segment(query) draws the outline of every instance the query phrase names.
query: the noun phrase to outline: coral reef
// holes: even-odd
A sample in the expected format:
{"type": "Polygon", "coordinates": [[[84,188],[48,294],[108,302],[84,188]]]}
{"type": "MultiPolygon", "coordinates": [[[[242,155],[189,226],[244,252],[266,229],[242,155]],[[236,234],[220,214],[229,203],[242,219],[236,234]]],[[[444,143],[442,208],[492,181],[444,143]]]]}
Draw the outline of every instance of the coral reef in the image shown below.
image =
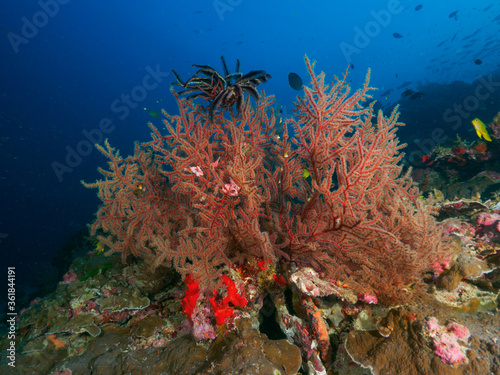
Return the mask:
{"type": "Polygon", "coordinates": [[[103,180],[84,186],[97,188],[103,203],[90,230],[98,242],[95,250],[75,259],[60,281],[55,292],[35,300],[19,314],[16,333],[17,367],[9,367],[5,358],[10,341],[0,340],[0,372],[7,375],[70,374],[251,374],[282,375],[385,374],[500,374],[500,355],[498,302],[500,287],[500,200],[481,201],[480,197],[447,201],[437,190],[430,200],[421,196],[408,174],[402,173],[400,145],[395,134],[399,122],[396,110],[388,117],[374,113],[373,104],[363,105],[369,97],[368,77],[362,88],[351,94],[346,75],[327,86],[323,72],[317,76],[306,57],[311,82],[297,102],[294,118],[281,122],[270,97],[261,92],[255,107],[247,94],[237,115],[217,105],[211,111],[175,94],[181,115],[165,117],[166,134],[151,124],[153,141],[135,145],[134,155],[124,158],[107,142],[98,149],[110,159],[103,180]]]}
{"type": "MultiPolygon", "coordinates": [[[[484,340],[484,344],[480,345],[480,340],[469,335],[468,329],[462,325],[450,321],[445,327],[438,324],[436,318],[430,317],[425,321],[415,318],[414,313],[404,309],[398,309],[389,311],[388,318],[394,330],[388,338],[380,337],[373,332],[363,331],[352,331],[348,334],[345,345],[346,353],[359,365],[367,369],[362,374],[388,375],[407,374],[421,374],[430,375],[480,373],[499,373],[489,363],[494,363],[495,359],[488,361],[500,351],[500,346],[493,342],[492,338],[484,340]]],[[[347,367],[342,362],[347,360],[340,355],[335,367],[349,371],[353,366],[347,367]]]]}
{"type": "Polygon", "coordinates": [[[483,198],[496,198],[500,181],[500,175],[497,171],[500,167],[500,115],[497,115],[488,126],[491,133],[491,141],[486,142],[481,140],[470,141],[461,138],[457,135],[456,139],[438,145],[429,153],[422,157],[422,166],[413,170],[412,176],[424,192],[431,192],[436,189],[440,190],[448,200],[456,200],[460,197],[483,196],[483,198]]]}
{"type": "Polygon", "coordinates": [[[160,265],[172,266],[184,277],[190,274],[199,282],[201,290],[214,290],[224,270],[252,259],[261,259],[275,263],[279,260],[292,261],[303,267],[308,266],[362,294],[377,296],[383,303],[397,303],[411,298],[409,286],[416,284],[436,260],[445,257],[446,251],[429,208],[416,199],[419,193],[408,174],[402,174],[400,145],[395,133],[399,124],[396,110],[387,118],[380,111],[376,117],[372,105],[362,106],[369,97],[368,75],[363,88],[351,94],[345,76],[329,87],[323,73],[316,75],[307,57],[306,62],[311,81],[296,105],[294,118],[286,120],[283,134],[276,134],[276,118],[272,106],[272,98],[264,95],[254,108],[248,99],[242,105],[238,116],[219,110],[210,115],[198,105],[176,95],[180,116],[165,115],[166,136],[151,124],[153,141],[136,145],[135,155],[124,158],[106,142],[99,150],[110,159],[109,170],[100,170],[106,179],[85,186],[98,188],[103,203],[92,226],[92,233],[113,252],[120,252],[124,261],[131,255],[145,259],[154,268],[160,265]]]}

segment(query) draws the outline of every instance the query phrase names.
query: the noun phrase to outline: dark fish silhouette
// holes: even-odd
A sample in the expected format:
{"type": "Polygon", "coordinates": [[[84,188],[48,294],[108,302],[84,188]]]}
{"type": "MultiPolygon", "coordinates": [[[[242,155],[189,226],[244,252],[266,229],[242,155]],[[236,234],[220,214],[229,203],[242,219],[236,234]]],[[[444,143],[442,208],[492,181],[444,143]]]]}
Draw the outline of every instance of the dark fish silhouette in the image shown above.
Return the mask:
{"type": "Polygon", "coordinates": [[[481,59],[477,59],[473,61],[475,63],[473,64],[480,65],[482,64],[482,60],[481,59]]]}
{"type": "Polygon", "coordinates": [[[474,32],[474,33],[467,36],[462,39],[462,40],[466,40],[471,38],[478,34],[481,30],[481,28],[479,28],[479,29],[474,32]]]}
{"type": "Polygon", "coordinates": [[[458,11],[459,10],[455,11],[449,14],[449,18],[454,18],[456,20],[458,19],[457,15],[458,11]]]}
{"type": "Polygon", "coordinates": [[[303,82],[299,75],[293,72],[288,74],[288,79],[290,87],[294,89],[295,90],[301,90],[303,86],[303,82]]]}
{"type": "Polygon", "coordinates": [[[397,88],[400,89],[404,88],[406,87],[412,83],[411,81],[407,81],[403,83],[397,88]]]}
{"type": "Polygon", "coordinates": [[[423,92],[419,91],[418,92],[414,92],[410,97],[410,100],[414,100],[420,98],[424,95],[423,92]]]}
{"type": "Polygon", "coordinates": [[[386,96],[390,94],[393,90],[394,89],[389,89],[384,92],[379,95],[383,96],[386,96]]]}
{"type": "Polygon", "coordinates": [[[410,89],[406,89],[401,95],[401,97],[407,97],[411,96],[416,93],[414,91],[410,89]]]}
{"type": "Polygon", "coordinates": [[[393,37],[397,39],[402,38],[404,37],[400,34],[398,33],[393,33],[393,37]]]}
{"type": "Polygon", "coordinates": [[[422,9],[423,6],[420,4],[415,7],[415,11],[420,11],[418,10],[422,9]]]}

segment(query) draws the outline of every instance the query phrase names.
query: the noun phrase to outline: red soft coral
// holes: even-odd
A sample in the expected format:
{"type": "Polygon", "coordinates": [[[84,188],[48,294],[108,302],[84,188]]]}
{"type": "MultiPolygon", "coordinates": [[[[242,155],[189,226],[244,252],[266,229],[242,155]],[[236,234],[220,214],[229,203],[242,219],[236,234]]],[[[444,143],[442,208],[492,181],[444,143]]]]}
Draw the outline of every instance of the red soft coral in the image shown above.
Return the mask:
{"type": "Polygon", "coordinates": [[[225,275],[221,275],[223,283],[227,286],[228,294],[226,298],[224,298],[223,303],[226,304],[232,303],[235,306],[239,307],[243,307],[247,305],[248,301],[242,296],[238,294],[236,286],[233,280],[231,279],[227,276],[225,275]]]}
{"type": "Polygon", "coordinates": [[[222,282],[226,285],[227,289],[227,296],[220,302],[217,301],[217,292],[215,289],[213,296],[210,300],[210,302],[213,308],[216,319],[217,326],[223,325],[226,319],[232,316],[235,307],[239,307],[241,308],[247,305],[248,301],[243,296],[238,293],[235,282],[226,275],[222,275],[222,282]]]}
{"type": "Polygon", "coordinates": [[[187,285],[187,288],[184,299],[182,300],[181,304],[183,308],[183,313],[190,319],[199,296],[200,295],[199,290],[199,285],[197,281],[193,278],[191,274],[186,277],[184,281],[187,285]]]}
{"type": "Polygon", "coordinates": [[[217,325],[220,326],[224,324],[226,319],[227,318],[231,317],[233,313],[233,307],[230,307],[227,303],[223,302],[225,301],[219,302],[216,301],[217,297],[217,291],[214,291],[214,295],[213,296],[210,300],[210,302],[212,306],[213,307],[217,325]]]}

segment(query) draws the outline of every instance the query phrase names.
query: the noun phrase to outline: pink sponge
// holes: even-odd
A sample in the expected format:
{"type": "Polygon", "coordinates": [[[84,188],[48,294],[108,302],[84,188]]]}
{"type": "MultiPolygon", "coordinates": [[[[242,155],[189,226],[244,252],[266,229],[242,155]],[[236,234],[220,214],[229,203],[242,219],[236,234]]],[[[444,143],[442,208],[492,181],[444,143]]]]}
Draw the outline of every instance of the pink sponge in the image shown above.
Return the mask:
{"type": "Polygon", "coordinates": [[[427,320],[426,325],[425,327],[431,336],[433,336],[435,335],[442,330],[442,328],[438,323],[437,319],[433,317],[432,317],[427,320]]]}
{"type": "Polygon", "coordinates": [[[466,327],[454,322],[450,323],[445,326],[441,326],[435,317],[428,318],[424,327],[424,333],[430,337],[435,350],[435,354],[439,356],[444,363],[450,364],[467,363],[468,361],[466,354],[465,354],[467,347],[460,345],[459,340],[466,344],[470,336],[469,330],[466,327]]]}
{"type": "Polygon", "coordinates": [[[447,333],[443,333],[433,338],[433,343],[435,347],[435,352],[442,360],[445,363],[453,364],[467,361],[467,358],[465,354],[457,340],[457,337],[447,333]]]}
{"type": "Polygon", "coordinates": [[[467,342],[470,336],[469,330],[466,327],[456,323],[451,323],[446,326],[448,331],[454,335],[459,339],[465,342],[467,342]]]}
{"type": "Polygon", "coordinates": [[[500,221],[500,215],[498,214],[494,214],[482,213],[478,216],[477,220],[477,224],[484,226],[490,226],[494,224],[499,221],[500,221]]]}

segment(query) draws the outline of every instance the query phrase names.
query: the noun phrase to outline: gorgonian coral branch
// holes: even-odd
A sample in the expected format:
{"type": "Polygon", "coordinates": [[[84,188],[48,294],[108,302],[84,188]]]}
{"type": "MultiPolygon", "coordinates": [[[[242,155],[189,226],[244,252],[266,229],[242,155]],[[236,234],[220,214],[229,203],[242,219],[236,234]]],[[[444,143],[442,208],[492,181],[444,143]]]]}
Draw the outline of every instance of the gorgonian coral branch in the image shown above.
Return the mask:
{"type": "MultiPolygon", "coordinates": [[[[363,294],[376,295],[382,302],[391,303],[403,301],[409,286],[417,283],[435,260],[443,258],[446,248],[440,241],[440,234],[429,210],[417,198],[419,193],[408,174],[401,173],[402,146],[396,136],[396,128],[401,125],[396,109],[387,118],[380,111],[375,117],[373,104],[364,104],[370,98],[369,71],[362,88],[351,93],[346,74],[331,85],[326,84],[326,74],[314,74],[314,64],[305,57],[311,84],[297,100],[293,118],[285,120],[283,129],[279,131],[281,120],[269,97],[262,92],[255,106],[248,98],[240,103],[237,115],[228,110],[208,113],[207,109],[174,93],[179,109],[177,117],[165,114],[165,132],[150,124],[153,141],[136,146],[134,155],[124,159],[107,143],[98,149],[109,159],[109,170],[101,170],[104,180],[84,186],[98,188],[103,203],[91,228],[113,252],[121,252],[125,262],[129,256],[144,258],[153,268],[161,265],[172,266],[184,276],[192,274],[202,288],[211,288],[225,268],[255,257],[274,262],[279,259],[309,266],[363,294]]],[[[204,87],[205,81],[198,79],[197,84],[204,87]]]]}

